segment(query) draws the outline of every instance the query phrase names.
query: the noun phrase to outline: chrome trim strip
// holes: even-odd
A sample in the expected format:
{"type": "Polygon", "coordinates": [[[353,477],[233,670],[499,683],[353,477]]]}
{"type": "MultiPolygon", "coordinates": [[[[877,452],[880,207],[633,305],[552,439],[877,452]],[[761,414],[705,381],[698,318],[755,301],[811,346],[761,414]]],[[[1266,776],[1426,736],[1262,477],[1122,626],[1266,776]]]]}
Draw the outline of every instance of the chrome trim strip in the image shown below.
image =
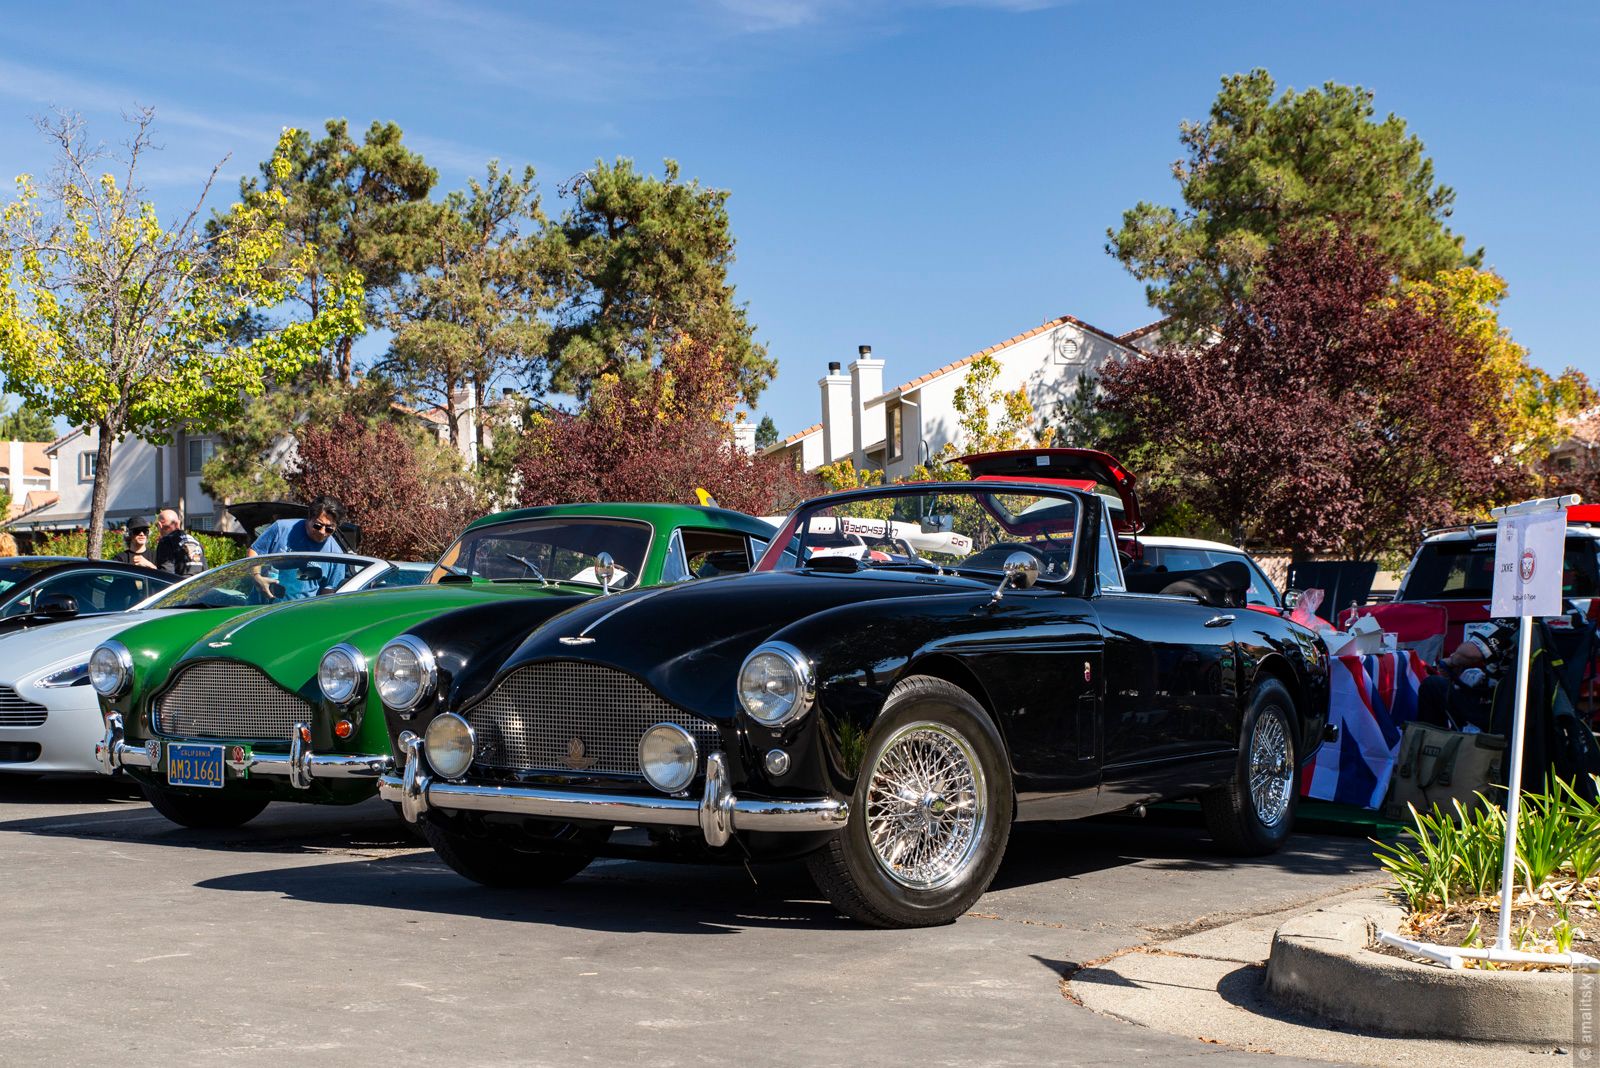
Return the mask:
{"type": "Polygon", "coordinates": [[[413,822],[428,810],[499,812],[553,820],[585,820],[635,826],[699,827],[709,846],[726,845],[734,831],[814,832],[838,830],[847,824],[850,814],[848,802],[833,798],[798,800],[741,800],[732,795],[725,758],[720,752],[708,755],[706,788],[701,799],[605,794],[543,788],[477,785],[437,781],[419,771],[419,741],[413,739],[403,744],[406,757],[403,776],[387,773],[379,779],[379,795],[386,800],[399,803],[406,818],[413,822]]]}

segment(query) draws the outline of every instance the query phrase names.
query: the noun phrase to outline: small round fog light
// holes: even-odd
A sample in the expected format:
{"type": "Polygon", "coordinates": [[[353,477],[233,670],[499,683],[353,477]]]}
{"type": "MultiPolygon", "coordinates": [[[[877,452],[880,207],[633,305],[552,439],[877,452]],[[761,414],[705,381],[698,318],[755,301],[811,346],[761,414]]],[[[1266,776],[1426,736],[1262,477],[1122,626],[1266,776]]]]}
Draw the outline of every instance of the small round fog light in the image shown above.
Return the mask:
{"type": "Polygon", "coordinates": [[[475,737],[471,726],[460,716],[453,713],[447,713],[436,717],[427,726],[424,738],[425,753],[429,764],[437,774],[446,779],[458,778],[466,772],[471,765],[475,749],[475,737]]]}
{"type": "Polygon", "coordinates": [[[648,728],[642,736],[639,745],[639,757],[642,773],[652,786],[665,793],[676,793],[687,787],[693,778],[698,766],[698,752],[695,740],[684,728],[672,723],[661,723],[648,728]]]}
{"type": "Polygon", "coordinates": [[[764,765],[767,772],[773,776],[782,776],[789,770],[791,762],[790,755],[782,749],[773,748],[764,755],[764,765]]]}

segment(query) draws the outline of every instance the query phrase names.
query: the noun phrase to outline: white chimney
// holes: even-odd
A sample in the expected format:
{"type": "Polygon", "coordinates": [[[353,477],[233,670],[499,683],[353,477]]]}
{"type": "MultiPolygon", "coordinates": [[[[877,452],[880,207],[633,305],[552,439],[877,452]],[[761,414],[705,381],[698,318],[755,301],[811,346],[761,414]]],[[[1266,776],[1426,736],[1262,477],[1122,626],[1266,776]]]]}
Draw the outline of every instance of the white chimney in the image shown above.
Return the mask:
{"type": "Polygon", "coordinates": [[[733,437],[735,448],[744,453],[752,455],[756,452],[756,437],[757,425],[746,421],[742,421],[733,424],[733,437]]]}
{"type": "Polygon", "coordinates": [[[850,394],[851,379],[842,372],[840,363],[835,361],[828,364],[828,374],[819,380],[822,404],[823,464],[829,464],[849,457],[852,450],[852,402],[850,394]]]}
{"type": "Polygon", "coordinates": [[[880,429],[884,426],[881,411],[876,421],[866,418],[866,404],[883,393],[883,360],[873,358],[871,345],[860,345],[858,349],[858,359],[850,364],[852,403],[852,441],[857,467],[865,463],[864,450],[876,440],[876,434],[868,427],[880,429]]]}
{"type": "Polygon", "coordinates": [[[478,414],[476,408],[474,393],[470,387],[462,387],[451,391],[450,401],[456,417],[457,427],[457,448],[470,468],[477,463],[476,448],[476,427],[478,414]]]}

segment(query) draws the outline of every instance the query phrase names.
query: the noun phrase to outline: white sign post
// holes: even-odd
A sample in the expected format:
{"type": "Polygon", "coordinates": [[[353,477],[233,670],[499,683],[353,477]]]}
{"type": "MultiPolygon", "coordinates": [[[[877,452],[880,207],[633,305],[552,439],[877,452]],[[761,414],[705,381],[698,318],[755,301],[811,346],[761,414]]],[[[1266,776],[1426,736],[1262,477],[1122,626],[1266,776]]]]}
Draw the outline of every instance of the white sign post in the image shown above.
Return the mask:
{"type": "Polygon", "coordinates": [[[1510,939],[1523,754],[1531,656],[1533,618],[1562,615],[1565,609],[1560,589],[1565,549],[1566,507],[1580,502],[1576,494],[1526,502],[1492,510],[1497,522],[1491,618],[1519,617],[1515,700],[1509,753],[1505,836],[1498,935],[1493,947],[1475,949],[1419,943],[1382,931],[1378,940],[1459,969],[1464,958],[1573,967],[1584,970],[1600,970],[1600,961],[1581,953],[1545,954],[1513,950],[1510,939]]]}

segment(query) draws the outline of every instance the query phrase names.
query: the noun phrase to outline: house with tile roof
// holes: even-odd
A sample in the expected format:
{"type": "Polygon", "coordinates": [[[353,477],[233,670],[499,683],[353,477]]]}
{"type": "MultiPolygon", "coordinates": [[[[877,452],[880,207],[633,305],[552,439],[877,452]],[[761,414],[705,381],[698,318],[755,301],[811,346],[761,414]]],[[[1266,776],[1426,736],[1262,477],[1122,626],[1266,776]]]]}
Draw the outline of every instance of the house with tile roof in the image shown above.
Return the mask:
{"type": "MultiPolygon", "coordinates": [[[[190,529],[215,529],[222,507],[200,488],[200,469],[215,451],[214,437],[176,432],[169,444],[159,445],[131,436],[113,444],[111,481],[108,489],[107,524],[112,527],[133,516],[152,518],[158,509],[169,507],[179,510],[190,529]]],[[[22,529],[61,529],[88,525],[98,447],[97,430],[77,428],[51,442],[0,442],[0,454],[8,463],[0,475],[13,497],[7,524],[22,529]]]]}
{"type": "Polygon", "coordinates": [[[1041,420],[1050,418],[1058,404],[1070,398],[1081,376],[1093,376],[1104,363],[1154,352],[1163,320],[1118,336],[1069,315],[1063,315],[887,389],[885,385],[885,360],[874,357],[870,346],[861,346],[847,370],[833,361],[819,381],[821,420],[768,447],[765,454],[789,456],[804,471],[849,458],[856,468],[882,469],[889,480],[908,476],[915,466],[940,453],[948,442],[960,447],[955,396],[971,363],[984,356],[993,356],[1001,368],[994,386],[1007,391],[1024,388],[1041,420]]]}

